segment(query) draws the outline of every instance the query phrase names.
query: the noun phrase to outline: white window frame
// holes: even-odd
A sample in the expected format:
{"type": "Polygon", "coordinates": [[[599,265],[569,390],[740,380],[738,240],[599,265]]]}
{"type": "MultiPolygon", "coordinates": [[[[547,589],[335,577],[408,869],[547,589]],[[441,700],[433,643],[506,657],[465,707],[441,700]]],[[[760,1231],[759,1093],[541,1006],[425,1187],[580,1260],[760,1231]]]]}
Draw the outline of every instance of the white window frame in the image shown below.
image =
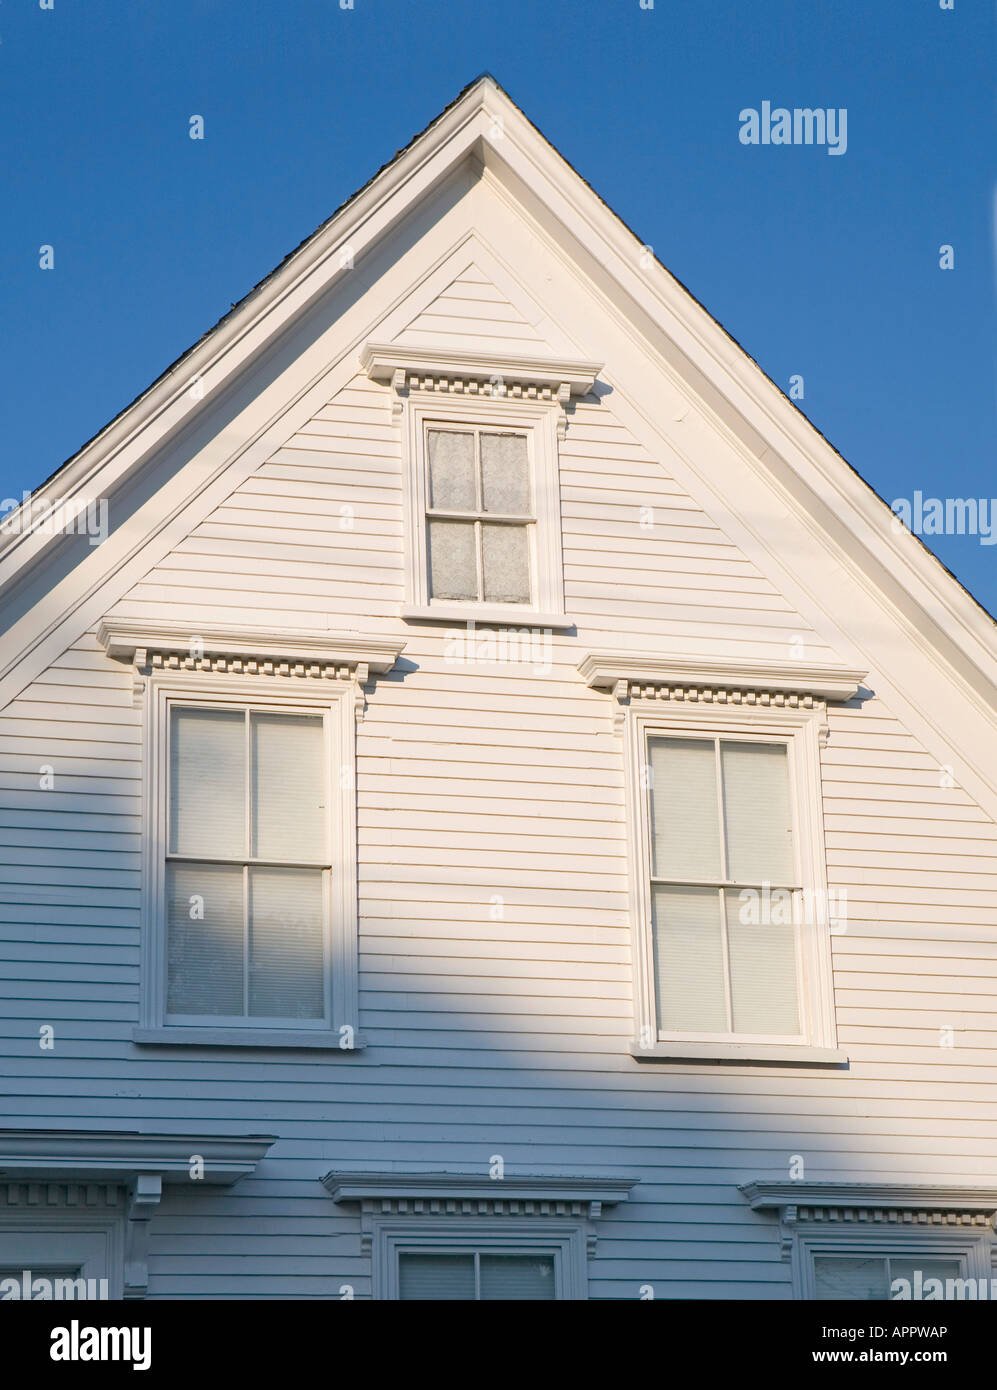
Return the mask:
{"type": "Polygon", "coordinates": [[[554,1258],[555,1301],[588,1299],[588,1273],[585,1235],[581,1223],[546,1219],[517,1221],[504,1216],[480,1221],[463,1217],[453,1219],[439,1217],[424,1221],[412,1219],[375,1221],[372,1242],[373,1266],[373,1297],[377,1300],[400,1300],[399,1254],[430,1254],[434,1253],[531,1255],[554,1258]]]}
{"type": "Polygon", "coordinates": [[[151,675],[145,702],[144,758],[145,778],[143,841],[143,951],[140,1020],[133,1036],[137,1042],[182,1042],[227,1045],[317,1046],[352,1051],[359,1046],[357,1011],[357,877],[355,779],[356,774],[355,687],[346,681],[251,678],[182,672],[151,675]],[[326,732],[327,824],[329,876],[326,895],[325,970],[325,1018],[321,1020],[275,1021],[225,1016],[183,1022],[166,1014],[168,936],[165,898],[168,828],[170,710],[178,706],[323,716],[326,732]]]}
{"type": "Polygon", "coordinates": [[[637,1059],[720,1060],[752,1062],[791,1061],[838,1064],[846,1060],[837,1050],[829,924],[826,917],[827,879],[820,777],[820,735],[825,715],[818,709],[762,707],[637,699],[631,702],[625,717],[625,751],[631,870],[631,908],[635,946],[637,1036],[632,1051],[637,1059]],[[788,751],[797,881],[817,909],[816,922],[797,926],[798,999],[801,1018],[800,1036],[682,1033],[658,1030],[655,994],[649,810],[650,800],[644,770],[648,737],[658,736],[783,743],[788,751]]]}
{"type": "Polygon", "coordinates": [[[49,1272],[75,1266],[80,1270],[79,1278],[99,1280],[106,1279],[109,1300],[123,1298],[124,1246],[124,1221],[121,1215],[95,1213],[89,1214],[61,1208],[41,1215],[36,1211],[15,1212],[8,1209],[0,1211],[0,1263],[5,1267],[31,1271],[34,1276],[49,1277],[49,1272]]]}
{"type": "Polygon", "coordinates": [[[403,433],[406,600],[402,615],[406,618],[568,627],[572,624],[565,618],[558,462],[557,401],[519,400],[498,394],[443,400],[435,392],[410,391],[403,433]],[[432,599],[429,589],[428,518],[431,513],[428,475],[429,469],[427,441],[429,429],[474,430],[525,435],[529,460],[532,509],[529,531],[531,602],[526,604],[432,599]]]}
{"type": "Polygon", "coordinates": [[[957,1259],[961,1262],[960,1278],[987,1279],[987,1289],[993,1273],[991,1265],[991,1240],[986,1233],[952,1227],[937,1229],[914,1226],[903,1227],[895,1222],[882,1228],[860,1231],[829,1232],[825,1229],[803,1226],[796,1231],[791,1259],[794,1297],[804,1301],[824,1301],[817,1296],[815,1260],[820,1256],[898,1258],[910,1261],[921,1257],[925,1259],[957,1259]]]}

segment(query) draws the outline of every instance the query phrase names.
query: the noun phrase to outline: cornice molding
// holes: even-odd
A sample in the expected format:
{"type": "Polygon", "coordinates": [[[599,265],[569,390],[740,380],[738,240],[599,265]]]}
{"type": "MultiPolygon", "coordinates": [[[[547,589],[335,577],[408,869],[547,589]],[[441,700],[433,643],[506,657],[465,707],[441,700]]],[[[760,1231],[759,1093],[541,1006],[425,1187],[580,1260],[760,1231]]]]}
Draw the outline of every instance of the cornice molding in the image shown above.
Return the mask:
{"type": "Polygon", "coordinates": [[[617,699],[642,698],[716,701],[720,703],[811,708],[814,701],[846,701],[855,697],[868,672],[841,666],[810,664],[657,656],[618,652],[589,652],[577,667],[590,688],[611,691],[617,699]]]}
{"type": "Polygon", "coordinates": [[[197,1182],[215,1186],[230,1186],[253,1171],[275,1141],[271,1135],[219,1136],[196,1133],[186,1135],[83,1131],[0,1131],[0,1186],[6,1209],[58,1205],[121,1210],[124,1220],[124,1299],[144,1299],[148,1288],[148,1255],[150,1224],[159,1208],[164,1185],[197,1182]],[[120,1188],[127,1189],[127,1205],[120,1204],[120,1188]]]}
{"type": "Polygon", "coordinates": [[[413,391],[438,392],[467,397],[548,403],[558,409],[558,437],[564,439],[566,428],[566,408],[572,396],[583,396],[591,391],[603,365],[598,363],[554,358],[437,349],[429,347],[406,347],[368,342],[359,355],[364,370],[372,380],[392,385],[392,420],[400,423],[406,397],[413,391]]]}
{"type": "Polygon", "coordinates": [[[284,630],[277,634],[267,629],[237,628],[199,628],[194,624],[160,623],[153,626],[134,620],[105,619],[97,629],[97,639],[111,659],[126,661],[134,668],[133,699],[140,705],[149,675],[172,672],[204,672],[267,677],[341,679],[353,682],[356,718],[363,718],[365,699],[363,688],[373,674],[383,674],[392,668],[406,645],[404,641],[391,641],[332,633],[322,634],[284,630]]]}
{"type": "Polygon", "coordinates": [[[593,1224],[605,1208],[626,1201],[639,1179],[542,1176],[520,1176],[492,1179],[476,1174],[352,1174],[330,1171],[320,1181],[336,1204],[360,1206],[362,1249],[371,1251],[375,1220],[386,1218],[499,1218],[569,1218],[583,1225],[589,1255],[594,1254],[597,1232],[593,1224]]]}
{"type": "Polygon", "coordinates": [[[777,1212],[779,1219],[781,1255],[790,1260],[794,1241],[802,1223],[807,1229],[857,1226],[863,1229],[890,1227],[969,1227],[990,1233],[997,1218],[997,1187],[957,1186],[932,1186],[905,1184],[817,1182],[759,1180],[738,1187],[753,1210],[777,1212]]]}
{"type": "Polygon", "coordinates": [[[276,1140],[273,1135],[223,1136],[193,1132],[178,1134],[58,1130],[0,1130],[0,1184],[47,1181],[132,1183],[139,1174],[158,1175],[164,1183],[192,1182],[191,1171],[195,1157],[203,1161],[203,1176],[196,1180],[209,1185],[231,1185],[252,1172],[276,1140]]]}

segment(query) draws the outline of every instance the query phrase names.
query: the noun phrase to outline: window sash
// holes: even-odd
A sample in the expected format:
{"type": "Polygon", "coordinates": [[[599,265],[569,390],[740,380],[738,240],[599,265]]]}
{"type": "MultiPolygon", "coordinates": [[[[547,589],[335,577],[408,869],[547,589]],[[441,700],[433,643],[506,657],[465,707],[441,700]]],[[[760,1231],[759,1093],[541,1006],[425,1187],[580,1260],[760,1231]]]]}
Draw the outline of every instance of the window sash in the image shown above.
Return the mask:
{"type": "MultiPolygon", "coordinates": [[[[713,744],[719,853],[723,876],[675,878],[654,873],[652,784],[647,784],[642,797],[646,862],[649,869],[646,879],[645,917],[651,937],[651,959],[656,959],[654,887],[714,888],[719,895],[720,931],[724,1005],[728,1028],[721,1031],[656,1028],[658,1041],[692,1041],[704,1043],[733,1043],[745,1041],[775,1045],[801,1043],[807,1035],[807,1004],[801,932],[796,920],[804,888],[800,875],[801,852],[793,768],[793,737],[738,731],[710,732],[649,726],[642,733],[642,767],[651,768],[650,745],[654,739],[683,739],[713,744]],[[771,890],[786,890],[792,894],[793,922],[782,928],[792,934],[798,1031],[794,1033],[750,1033],[733,1029],[732,977],[727,894],[747,889],[762,890],[767,886],[771,890]],[[795,877],[791,880],[737,880],[727,877],[730,862],[722,776],[721,744],[734,742],[772,744],[786,749],[789,802],[793,838],[795,877]]],[[[652,966],[652,1003],[656,1020],[660,1014],[656,972],[652,966]]]]}
{"type": "Polygon", "coordinates": [[[553,1301],[562,1297],[561,1252],[558,1248],[513,1245],[498,1247],[483,1245],[428,1245],[397,1245],[395,1251],[398,1295],[401,1299],[402,1260],[407,1256],[449,1256],[473,1260],[473,1301],[481,1301],[481,1258],[509,1258],[549,1260],[552,1267],[553,1301]]]}
{"type": "MultiPolygon", "coordinates": [[[[227,856],[218,854],[200,855],[171,851],[168,846],[161,858],[165,869],[171,864],[217,865],[242,870],[241,908],[242,932],[243,1012],[239,1014],[179,1013],[168,1009],[169,977],[168,966],[164,977],[163,1020],[166,1024],[252,1029],[277,1027],[310,1030],[327,1030],[331,1025],[329,989],[331,966],[332,816],[328,762],[330,731],[328,712],[322,709],[291,708],[278,704],[202,701],[190,698],[168,700],[165,711],[165,819],[167,828],[172,824],[175,789],[171,772],[175,712],[189,710],[241,712],[244,726],[244,803],[243,854],[227,856]],[[250,870],[255,869],[309,869],[321,873],[322,1013],[320,1017],[250,1014],[250,991],[252,922],[250,908],[250,870]],[[321,721],[323,780],[323,803],[325,808],[324,853],[322,859],[288,859],[250,854],[253,838],[253,775],[252,740],[254,716],[274,714],[321,721]]],[[[169,959],[170,927],[167,905],[168,873],[162,873],[162,902],[159,913],[163,936],[163,949],[169,959]]]]}
{"type": "Polygon", "coordinates": [[[527,607],[533,604],[536,592],[535,555],[537,520],[534,473],[529,431],[502,428],[498,426],[471,426],[436,420],[426,420],[423,425],[423,465],[426,503],[425,512],[427,567],[425,579],[429,602],[480,604],[499,602],[485,597],[482,526],[491,524],[519,527],[527,534],[527,571],[525,576],[529,592],[527,599],[520,603],[508,604],[512,608],[527,607]],[[484,434],[510,434],[525,440],[527,450],[528,488],[530,502],[529,511],[519,514],[485,512],[483,498],[483,476],[480,439],[484,434]],[[432,593],[432,576],[430,570],[430,524],[433,520],[473,523],[474,539],[476,597],[463,599],[439,598],[432,593]],[[475,507],[471,511],[433,506],[429,438],[432,432],[469,434],[473,440],[473,471],[475,490],[475,507]]]}

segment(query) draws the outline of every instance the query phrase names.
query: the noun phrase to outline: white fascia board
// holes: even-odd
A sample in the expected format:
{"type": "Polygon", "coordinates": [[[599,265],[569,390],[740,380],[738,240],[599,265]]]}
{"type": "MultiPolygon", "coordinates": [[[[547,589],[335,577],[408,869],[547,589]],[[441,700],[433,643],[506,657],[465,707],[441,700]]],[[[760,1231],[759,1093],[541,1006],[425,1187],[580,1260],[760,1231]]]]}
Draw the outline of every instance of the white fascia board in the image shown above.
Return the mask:
{"type": "MultiPolygon", "coordinates": [[[[904,590],[936,626],[940,637],[962,636],[961,646],[977,670],[997,689],[997,629],[991,619],[912,535],[893,532],[884,503],[784,396],[750,357],[658,261],[642,265],[640,242],[510,103],[502,106],[502,140],[485,144],[485,166],[502,182],[509,174],[536,194],[543,190],[545,206],[629,300],[630,317],[639,332],[642,320],[676,347],[721,395],[762,445],[760,466],[777,481],[767,449],[774,449],[794,475],[796,506],[816,519],[824,543],[836,539],[852,564],[867,578],[871,559],[878,563],[877,586],[904,590]]],[[[653,338],[644,344],[659,352],[665,343],[655,344],[653,338]]],[[[495,104],[503,95],[496,91],[490,100],[495,104]]]]}
{"type": "Polygon", "coordinates": [[[454,169],[478,145],[484,133],[479,88],[472,88],[462,99],[300,247],[243,305],[214,329],[155,384],[31,496],[30,502],[4,517],[12,538],[0,551],[0,587],[7,584],[54,538],[44,530],[44,508],[76,498],[105,496],[147,456],[163,447],[297,317],[347,273],[371,246],[454,169]],[[30,507],[33,523],[20,531],[17,516],[30,507]],[[340,252],[349,248],[351,265],[340,265],[340,252]],[[190,388],[195,378],[201,385],[196,398],[190,388]]]}

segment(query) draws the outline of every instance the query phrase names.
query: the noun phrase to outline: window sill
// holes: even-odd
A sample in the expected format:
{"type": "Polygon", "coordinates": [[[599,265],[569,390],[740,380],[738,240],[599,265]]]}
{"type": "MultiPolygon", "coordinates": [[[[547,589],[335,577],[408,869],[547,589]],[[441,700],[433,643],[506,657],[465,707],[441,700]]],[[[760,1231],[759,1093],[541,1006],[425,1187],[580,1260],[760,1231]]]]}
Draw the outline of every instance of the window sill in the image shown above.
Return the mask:
{"type": "Polygon", "coordinates": [[[339,1032],[283,1030],[257,1031],[230,1028],[162,1026],[133,1029],[132,1041],[139,1045],[246,1047],[252,1048],[319,1049],[346,1055],[363,1050],[366,1044],[363,1039],[356,1039],[351,1048],[342,1048],[339,1032]]]}
{"type": "Polygon", "coordinates": [[[637,1061],[722,1063],[751,1065],[760,1064],[783,1064],[842,1068],[848,1065],[848,1055],[843,1050],[802,1045],[705,1043],[685,1042],[659,1042],[645,1049],[634,1043],[630,1049],[631,1054],[637,1061]]]}
{"type": "Polygon", "coordinates": [[[562,614],[548,613],[530,609],[515,609],[499,605],[477,605],[445,604],[441,603],[427,606],[405,605],[401,611],[402,619],[409,622],[446,622],[452,625],[470,623],[510,627],[546,628],[562,630],[574,629],[575,621],[562,614]]]}

